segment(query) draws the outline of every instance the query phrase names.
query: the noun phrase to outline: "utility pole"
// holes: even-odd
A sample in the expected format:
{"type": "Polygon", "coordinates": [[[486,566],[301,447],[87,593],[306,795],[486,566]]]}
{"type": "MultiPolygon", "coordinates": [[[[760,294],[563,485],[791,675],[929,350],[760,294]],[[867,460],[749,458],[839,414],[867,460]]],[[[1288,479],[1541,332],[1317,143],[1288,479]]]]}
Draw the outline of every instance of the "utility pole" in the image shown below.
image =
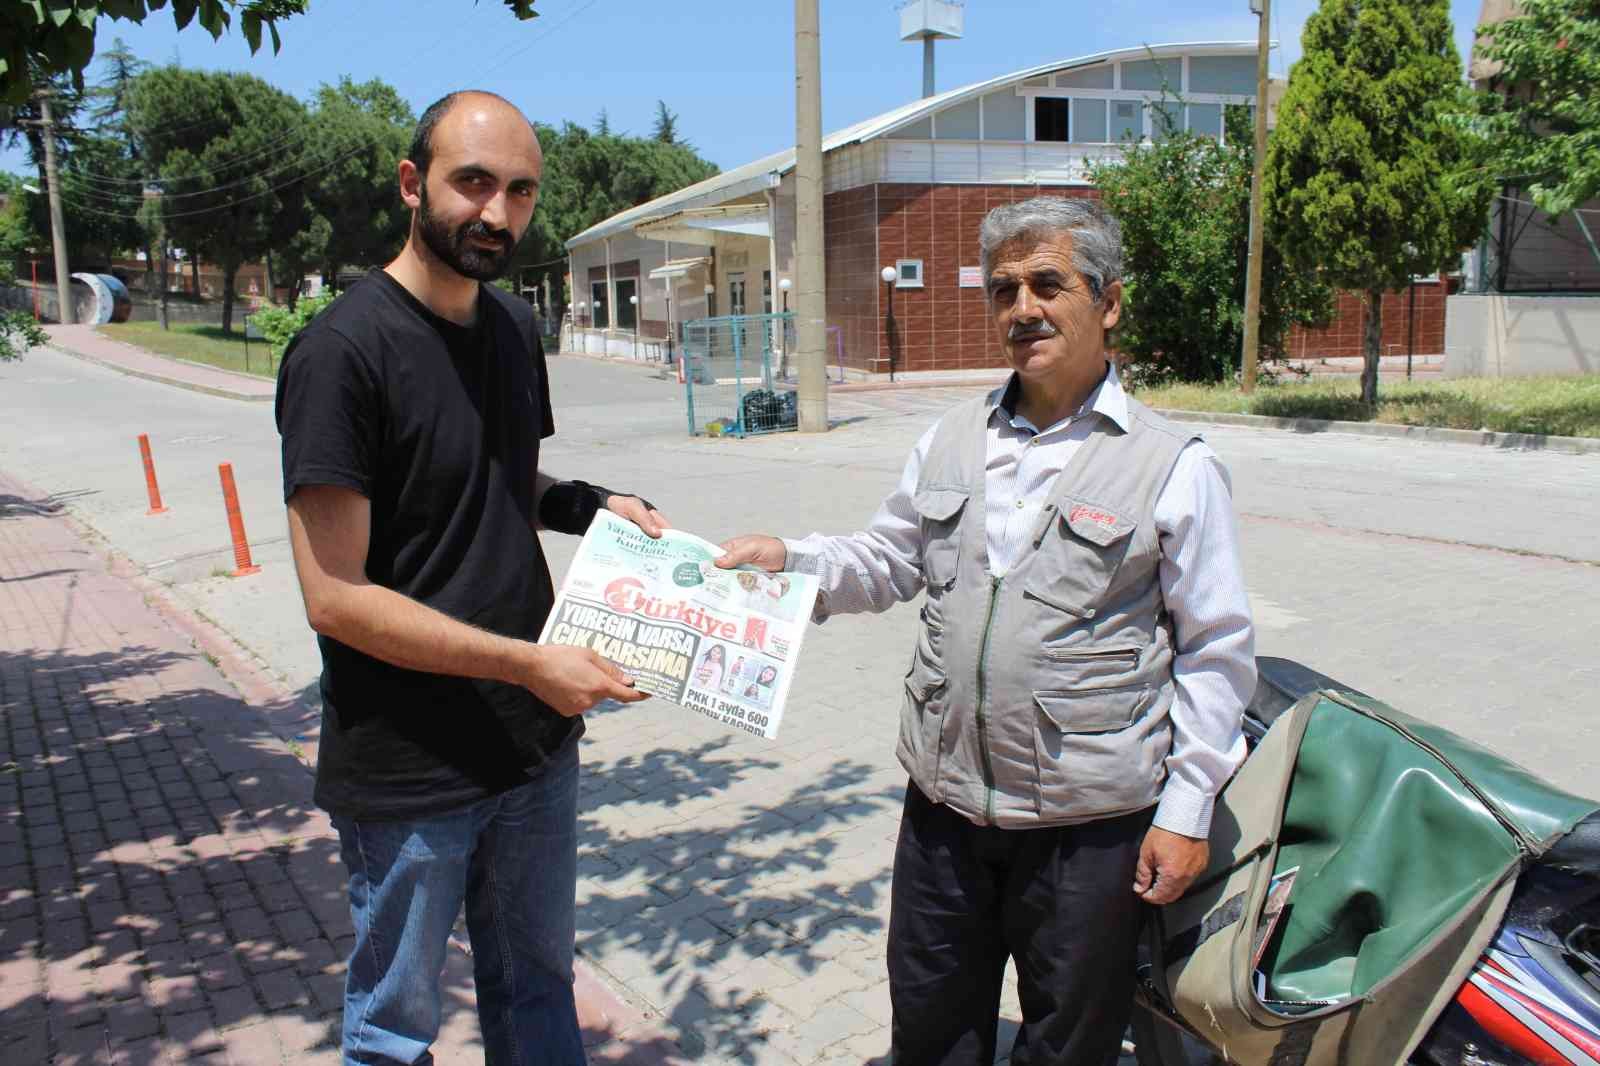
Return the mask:
{"type": "Polygon", "coordinates": [[[74,316],[70,298],[70,281],[66,251],[64,221],[61,203],[53,118],[48,90],[40,90],[35,94],[41,105],[41,129],[46,158],[46,178],[59,306],[59,320],[61,324],[73,324],[74,316]]]}
{"type": "Polygon", "coordinates": [[[1250,228],[1242,364],[1242,391],[1247,394],[1253,392],[1257,380],[1262,263],[1264,239],[1264,173],[1267,144],[1267,125],[1270,34],[1270,0],[1250,0],[1250,8],[1259,15],[1257,96],[1255,115],[1255,145],[1250,207],[1250,228]]]}
{"type": "Polygon", "coordinates": [[[825,353],[826,298],[823,249],[824,225],[823,160],[821,144],[820,58],[818,0],[795,0],[796,124],[796,359],[798,371],[798,419],[800,432],[826,432],[828,428],[825,353]]]}

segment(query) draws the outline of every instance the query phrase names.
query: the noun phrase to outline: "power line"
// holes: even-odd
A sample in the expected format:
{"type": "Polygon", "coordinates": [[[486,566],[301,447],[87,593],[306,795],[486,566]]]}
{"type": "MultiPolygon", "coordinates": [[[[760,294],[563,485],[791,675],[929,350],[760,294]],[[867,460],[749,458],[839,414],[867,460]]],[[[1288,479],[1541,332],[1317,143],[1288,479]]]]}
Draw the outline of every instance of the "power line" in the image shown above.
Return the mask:
{"type": "MultiPolygon", "coordinates": [[[[160,212],[160,218],[164,221],[176,218],[192,217],[226,211],[240,204],[264,197],[327,169],[357,154],[359,148],[329,160],[324,164],[292,179],[274,185],[263,191],[240,197],[225,203],[204,209],[179,212],[160,212]]],[[[90,214],[106,217],[137,220],[137,214],[102,210],[78,204],[77,209],[90,214]]]]}
{"type": "MultiPolygon", "coordinates": [[[[261,158],[271,155],[281,154],[282,146],[296,140],[304,140],[307,135],[303,125],[279,135],[256,147],[246,154],[236,158],[233,162],[237,163],[261,158]]],[[[100,184],[117,185],[130,184],[143,185],[160,178],[121,178],[87,170],[74,172],[100,184]]]]}
{"type": "MultiPolygon", "coordinates": [[[[180,200],[212,195],[268,178],[323,159],[324,154],[322,146],[313,146],[301,156],[222,184],[199,190],[179,192],[160,192],[165,200],[180,200]]],[[[129,197],[142,195],[142,191],[116,192],[92,187],[72,191],[71,198],[115,202],[129,197]]],[[[377,140],[358,133],[356,142],[352,142],[355,149],[378,146],[377,140]]],[[[141,181],[142,186],[164,185],[170,180],[159,177],[141,181]]],[[[231,169],[240,165],[240,160],[228,160],[222,166],[231,169]]],[[[200,176],[186,176],[184,180],[200,180],[200,176]]],[[[351,158],[354,151],[341,158],[351,158]]],[[[63,193],[68,188],[64,184],[63,193]]]]}

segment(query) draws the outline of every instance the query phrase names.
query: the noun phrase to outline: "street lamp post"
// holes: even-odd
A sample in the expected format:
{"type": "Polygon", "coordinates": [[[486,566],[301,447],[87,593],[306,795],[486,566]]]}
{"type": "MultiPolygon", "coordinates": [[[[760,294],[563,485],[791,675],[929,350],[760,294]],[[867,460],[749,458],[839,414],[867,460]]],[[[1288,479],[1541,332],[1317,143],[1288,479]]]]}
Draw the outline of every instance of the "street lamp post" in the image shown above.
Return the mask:
{"type": "Polygon", "coordinates": [[[583,351],[586,355],[588,350],[587,346],[588,330],[583,321],[588,305],[586,301],[580,301],[577,305],[577,325],[583,329],[583,351]]]}
{"type": "MultiPolygon", "coordinates": [[[[782,343],[780,347],[780,378],[785,381],[789,380],[787,368],[790,345],[790,321],[785,317],[781,322],[780,332],[782,337],[782,343]]],[[[781,294],[782,312],[787,317],[788,311],[788,298],[792,285],[791,279],[785,277],[779,279],[778,286],[781,294]]]]}
{"type": "MultiPolygon", "coordinates": [[[[600,299],[594,299],[591,316],[591,324],[595,325],[602,312],[604,301],[600,299]]],[[[609,325],[602,329],[600,334],[601,348],[601,355],[609,355],[606,334],[609,330],[609,325]]]]}
{"type": "Polygon", "coordinates": [[[638,305],[639,301],[637,295],[630,295],[629,302],[633,309],[634,325],[633,323],[634,341],[634,355],[636,362],[639,357],[639,330],[638,305]]]}
{"type": "Polygon", "coordinates": [[[884,266],[879,275],[887,289],[887,313],[886,330],[889,352],[890,381],[894,383],[897,358],[898,332],[894,312],[894,295],[897,272],[896,267],[884,266]]]}

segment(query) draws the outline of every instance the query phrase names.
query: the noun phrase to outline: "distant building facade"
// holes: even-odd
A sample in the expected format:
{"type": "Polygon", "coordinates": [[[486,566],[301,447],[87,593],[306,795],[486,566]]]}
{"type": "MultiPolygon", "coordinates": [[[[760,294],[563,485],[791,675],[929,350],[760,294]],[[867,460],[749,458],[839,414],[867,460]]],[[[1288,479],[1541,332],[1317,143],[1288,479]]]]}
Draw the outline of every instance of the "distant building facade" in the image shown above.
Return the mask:
{"type": "MultiPolygon", "coordinates": [[[[826,319],[833,332],[829,358],[862,372],[969,370],[1003,365],[992,339],[980,278],[977,233],[982,218],[992,207],[1041,194],[1095,197],[1088,170],[1099,162],[1118,159],[1128,139],[1150,140],[1162,129],[1158,109],[1171,107],[1175,127],[1224,138],[1226,109],[1256,105],[1256,42],[1201,42],[1108,52],[1037,67],[915,101],[824,138],[826,319]],[[893,268],[897,280],[891,287],[880,279],[882,268],[893,268]]],[[[791,148],[611,217],[568,241],[576,317],[611,332],[611,350],[629,352],[631,323],[612,315],[636,296],[640,327],[648,334],[700,316],[782,310],[782,280],[794,277],[794,152],[791,148]]],[[[1360,306],[1357,300],[1327,330],[1295,333],[1289,346],[1293,355],[1360,354],[1360,306]]],[[[1421,284],[1410,335],[1418,353],[1441,351],[1443,310],[1440,286],[1421,284]]],[[[1386,320],[1385,341],[1398,347],[1408,340],[1406,307],[1386,320]]]]}

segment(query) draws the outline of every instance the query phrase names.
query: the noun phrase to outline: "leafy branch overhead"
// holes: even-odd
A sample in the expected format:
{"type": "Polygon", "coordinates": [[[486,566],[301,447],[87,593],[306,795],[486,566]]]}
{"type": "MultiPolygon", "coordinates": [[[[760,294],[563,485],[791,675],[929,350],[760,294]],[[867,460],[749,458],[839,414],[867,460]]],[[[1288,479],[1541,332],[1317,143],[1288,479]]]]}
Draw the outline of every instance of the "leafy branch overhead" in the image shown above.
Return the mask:
{"type": "Polygon", "coordinates": [[[1540,207],[1553,216],[1564,213],[1600,195],[1600,7],[1591,0],[1521,0],[1514,17],[1479,31],[1479,57],[1495,67],[1491,81],[1495,91],[1478,95],[1475,127],[1482,135],[1492,179],[1526,190],[1540,207]]]}
{"type": "MultiPolygon", "coordinates": [[[[36,78],[67,73],[81,92],[83,72],[93,60],[98,23],[101,18],[141,23],[152,13],[168,7],[169,0],[5,0],[0,5],[0,103],[18,104],[30,95],[36,78]]],[[[238,26],[252,53],[262,48],[264,30],[276,53],[283,46],[277,23],[306,12],[309,0],[170,0],[172,15],[179,31],[196,22],[216,40],[230,30],[237,15],[238,26]]],[[[536,18],[535,0],[501,0],[517,20],[536,18]]]]}

